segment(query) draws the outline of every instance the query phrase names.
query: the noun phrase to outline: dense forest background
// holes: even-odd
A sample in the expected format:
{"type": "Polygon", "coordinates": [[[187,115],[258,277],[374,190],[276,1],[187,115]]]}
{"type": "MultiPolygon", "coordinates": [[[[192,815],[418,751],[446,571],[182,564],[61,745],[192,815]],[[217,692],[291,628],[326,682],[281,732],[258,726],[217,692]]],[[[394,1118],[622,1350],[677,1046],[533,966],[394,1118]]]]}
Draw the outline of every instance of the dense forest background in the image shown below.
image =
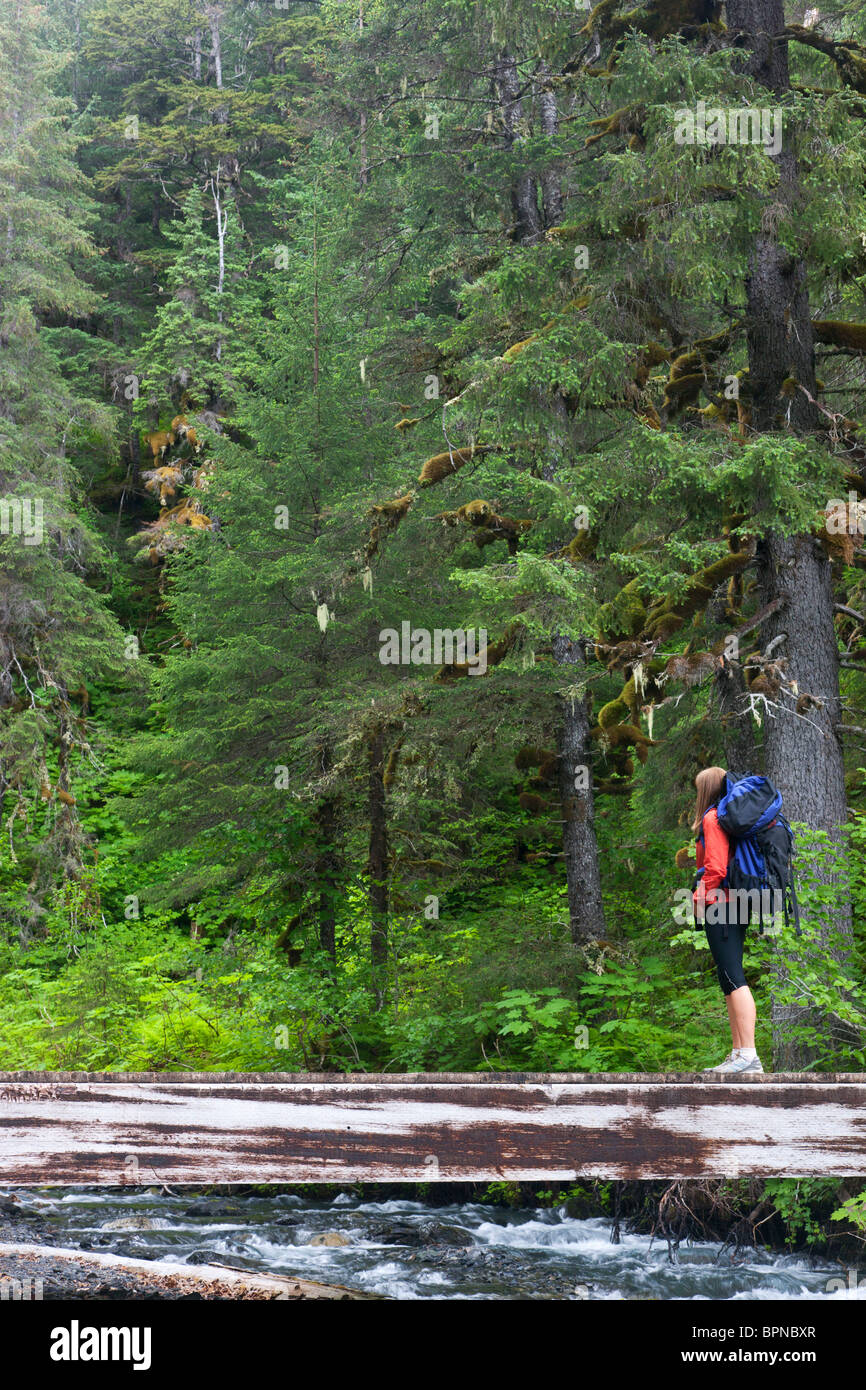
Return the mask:
{"type": "Polygon", "coordinates": [[[728,1030],[709,951],[676,903],[691,882],[693,778],[707,764],[770,775],[797,830],[802,929],[749,934],[747,969],[759,1007],[759,1052],[779,1069],[865,1070],[866,795],[866,452],[861,423],[866,345],[866,5],[742,0],[646,4],[428,0],[258,0],[0,0],[0,1007],[0,1067],[21,1069],[690,1070],[721,1060],[728,1030]],[[697,104],[780,114],[782,146],[675,138],[697,104]],[[482,632],[485,674],[427,640],[444,630],[482,632]],[[383,662],[387,632],[411,634],[399,661],[383,662]]]}

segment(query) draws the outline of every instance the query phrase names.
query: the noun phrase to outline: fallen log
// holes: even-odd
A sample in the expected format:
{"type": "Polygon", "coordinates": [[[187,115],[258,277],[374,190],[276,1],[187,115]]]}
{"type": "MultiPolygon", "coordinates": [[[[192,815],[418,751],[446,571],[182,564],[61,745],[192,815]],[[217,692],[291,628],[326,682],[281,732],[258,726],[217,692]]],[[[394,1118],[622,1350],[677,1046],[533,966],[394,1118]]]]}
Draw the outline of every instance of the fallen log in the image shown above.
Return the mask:
{"type": "Polygon", "coordinates": [[[210,1264],[194,1265],[162,1260],[150,1260],[48,1245],[0,1241],[0,1294],[5,1299],[29,1301],[108,1300],[264,1300],[295,1301],[317,1299],[343,1300],[378,1299],[384,1296],[293,1277],[266,1274],[210,1264]]]}

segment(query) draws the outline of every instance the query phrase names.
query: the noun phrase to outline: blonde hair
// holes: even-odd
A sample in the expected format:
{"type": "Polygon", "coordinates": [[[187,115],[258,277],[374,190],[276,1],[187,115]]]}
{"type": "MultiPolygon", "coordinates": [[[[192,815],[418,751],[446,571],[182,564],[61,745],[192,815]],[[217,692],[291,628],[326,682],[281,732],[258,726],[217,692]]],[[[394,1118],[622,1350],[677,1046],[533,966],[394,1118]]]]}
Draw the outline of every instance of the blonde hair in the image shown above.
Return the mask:
{"type": "Polygon", "coordinates": [[[700,830],[702,819],[707,810],[718,801],[725,789],[727,773],[724,768],[714,766],[702,770],[697,776],[695,780],[697,795],[694,818],[691,827],[696,833],[700,830]]]}

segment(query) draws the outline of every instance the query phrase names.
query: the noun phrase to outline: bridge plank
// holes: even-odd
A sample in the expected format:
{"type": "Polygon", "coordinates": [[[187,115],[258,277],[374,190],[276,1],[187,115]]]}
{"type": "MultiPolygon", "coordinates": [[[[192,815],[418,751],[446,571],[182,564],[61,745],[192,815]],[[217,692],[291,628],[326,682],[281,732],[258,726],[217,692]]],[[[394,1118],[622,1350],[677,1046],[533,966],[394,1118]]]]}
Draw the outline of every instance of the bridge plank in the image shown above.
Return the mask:
{"type": "Polygon", "coordinates": [[[729,1079],[713,1075],[591,1074],[444,1074],[403,1076],[197,1073],[100,1074],[0,1072],[0,1183],[16,1185],[100,1185],[165,1183],[354,1182],[572,1179],[579,1177],[638,1179],[759,1176],[866,1175],[866,1076],[856,1074],[751,1076],[729,1079]]]}

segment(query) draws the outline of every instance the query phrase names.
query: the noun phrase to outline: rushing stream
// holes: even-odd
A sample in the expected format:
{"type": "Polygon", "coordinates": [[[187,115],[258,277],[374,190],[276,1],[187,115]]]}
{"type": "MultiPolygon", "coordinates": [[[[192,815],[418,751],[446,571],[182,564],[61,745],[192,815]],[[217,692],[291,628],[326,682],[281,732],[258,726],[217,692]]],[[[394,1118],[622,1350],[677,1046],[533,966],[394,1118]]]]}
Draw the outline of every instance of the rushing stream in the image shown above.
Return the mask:
{"type": "Polygon", "coordinates": [[[22,1206],[44,1217],[43,1232],[54,1243],[147,1258],[221,1264],[341,1284],[402,1299],[810,1299],[830,1297],[866,1297],[866,1282],[853,1294],[827,1282],[846,1276],[837,1264],[751,1250],[736,1255],[714,1243],[683,1244],[671,1260],[666,1242],[623,1233],[620,1244],[611,1243],[611,1222],[602,1218],[576,1220],[559,1210],[513,1210],[476,1203],[433,1208],[411,1200],[369,1201],[344,1192],[330,1201],[290,1195],[209,1196],[138,1190],[125,1194],[83,1190],[40,1189],[15,1193],[22,1206]]]}

